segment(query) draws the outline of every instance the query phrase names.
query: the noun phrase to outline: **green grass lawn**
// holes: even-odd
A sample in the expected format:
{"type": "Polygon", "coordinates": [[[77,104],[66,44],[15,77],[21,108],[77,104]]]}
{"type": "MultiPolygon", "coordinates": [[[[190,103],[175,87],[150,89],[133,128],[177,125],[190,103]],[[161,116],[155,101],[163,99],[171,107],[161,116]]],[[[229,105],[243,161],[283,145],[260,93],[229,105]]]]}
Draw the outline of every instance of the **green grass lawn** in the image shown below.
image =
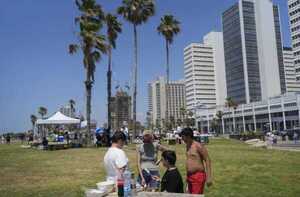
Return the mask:
{"type": "MultiPolygon", "coordinates": [[[[11,197],[24,196],[83,196],[85,188],[93,188],[97,182],[104,180],[105,176],[103,165],[103,158],[106,148],[95,149],[72,149],[56,151],[44,151],[20,148],[20,145],[0,145],[0,196],[7,196],[11,197]]],[[[213,163],[214,185],[206,190],[206,196],[211,197],[227,197],[231,196],[254,197],[296,197],[300,196],[300,152],[292,152],[276,151],[253,148],[237,141],[225,140],[214,140],[207,146],[213,163]]],[[[184,178],[185,175],[185,149],[184,145],[171,146],[171,148],[176,150],[178,158],[177,164],[184,178]]],[[[132,169],[136,170],[135,149],[132,145],[125,150],[130,159],[130,165],[132,169]]],[[[162,172],[165,170],[161,168],[162,172]]]]}

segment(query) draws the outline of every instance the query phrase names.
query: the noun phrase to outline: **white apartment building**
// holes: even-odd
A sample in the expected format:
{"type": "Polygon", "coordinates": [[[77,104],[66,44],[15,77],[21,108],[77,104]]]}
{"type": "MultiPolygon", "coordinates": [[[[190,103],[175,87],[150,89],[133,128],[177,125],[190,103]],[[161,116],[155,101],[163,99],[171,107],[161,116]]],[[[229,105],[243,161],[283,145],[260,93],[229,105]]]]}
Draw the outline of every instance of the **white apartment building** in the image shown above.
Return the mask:
{"type": "Polygon", "coordinates": [[[287,92],[300,92],[300,83],[296,81],[296,74],[294,61],[294,57],[293,53],[292,48],[286,47],[285,46],[283,52],[284,62],[285,72],[286,88],[287,92]]]}
{"type": "Polygon", "coordinates": [[[150,83],[148,83],[148,109],[146,118],[147,126],[150,127],[151,127],[152,123],[153,125],[152,118],[153,108],[152,89],[152,84],[150,83]]]}
{"type": "Polygon", "coordinates": [[[163,126],[162,122],[166,117],[166,110],[168,109],[168,119],[172,118],[176,121],[183,118],[180,112],[180,108],[185,108],[185,85],[183,80],[177,81],[169,81],[168,104],[168,108],[166,106],[166,92],[167,82],[164,77],[160,77],[156,80],[148,84],[148,111],[151,115],[152,123],[155,126],[159,125],[163,126]]]}
{"type": "Polygon", "coordinates": [[[290,28],[291,32],[292,46],[295,59],[296,75],[296,79],[299,84],[300,82],[300,0],[288,0],[289,17],[290,21],[290,28]]]}
{"type": "Polygon", "coordinates": [[[255,102],[247,104],[243,104],[239,105],[236,109],[229,108],[222,106],[213,107],[204,109],[200,109],[196,110],[196,119],[198,128],[204,131],[212,131],[212,124],[216,118],[217,119],[216,115],[218,111],[222,111],[223,115],[220,124],[223,134],[239,133],[247,131],[270,131],[274,130],[281,131],[288,129],[292,129],[300,126],[300,93],[287,93],[282,95],[258,102],[255,102]]]}
{"type": "Polygon", "coordinates": [[[225,100],[227,96],[226,78],[225,73],[225,65],[224,52],[223,33],[221,32],[210,32],[210,33],[204,36],[204,44],[211,46],[213,51],[213,57],[215,72],[215,76],[216,96],[216,104],[219,105],[223,105],[225,104],[225,100]]]}
{"type": "Polygon", "coordinates": [[[225,101],[226,95],[225,65],[224,59],[223,36],[221,32],[211,32],[205,36],[204,35],[203,43],[192,43],[184,49],[184,72],[185,76],[186,96],[186,105],[189,110],[193,109],[197,106],[202,105],[208,106],[223,105],[225,101]]]}

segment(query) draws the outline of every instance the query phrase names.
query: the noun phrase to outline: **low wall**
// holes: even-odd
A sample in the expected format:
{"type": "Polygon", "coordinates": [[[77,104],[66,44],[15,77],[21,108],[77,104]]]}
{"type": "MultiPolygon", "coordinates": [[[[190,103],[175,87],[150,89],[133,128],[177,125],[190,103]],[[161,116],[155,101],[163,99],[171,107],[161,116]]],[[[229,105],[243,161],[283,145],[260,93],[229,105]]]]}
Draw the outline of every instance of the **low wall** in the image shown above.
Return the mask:
{"type": "Polygon", "coordinates": [[[235,135],[229,135],[229,138],[232,139],[240,140],[245,141],[253,139],[259,139],[263,141],[264,141],[264,135],[248,135],[239,134],[235,135]]]}

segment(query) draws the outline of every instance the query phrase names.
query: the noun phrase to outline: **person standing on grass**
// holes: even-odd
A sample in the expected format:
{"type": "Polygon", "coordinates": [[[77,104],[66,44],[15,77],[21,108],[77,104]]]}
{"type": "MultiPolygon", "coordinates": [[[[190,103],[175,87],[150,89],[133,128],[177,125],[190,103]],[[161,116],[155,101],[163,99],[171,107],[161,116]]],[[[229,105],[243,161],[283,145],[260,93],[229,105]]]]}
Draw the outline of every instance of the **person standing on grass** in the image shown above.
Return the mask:
{"type": "Polygon", "coordinates": [[[1,137],[1,141],[3,145],[5,143],[5,139],[3,134],[1,137]]]}
{"type": "Polygon", "coordinates": [[[155,190],[159,189],[160,182],[159,181],[160,177],[158,163],[158,151],[162,151],[162,152],[166,150],[166,148],[162,146],[158,143],[154,141],[154,137],[152,131],[146,129],[143,133],[143,143],[137,146],[137,163],[139,175],[138,179],[138,183],[143,186],[144,186],[149,190],[155,190]]]}
{"type": "Polygon", "coordinates": [[[11,140],[10,134],[7,134],[6,137],[6,143],[9,144],[10,144],[11,140]]]}
{"type": "Polygon", "coordinates": [[[124,133],[120,131],[114,133],[111,140],[112,140],[112,144],[111,146],[106,153],[104,157],[104,165],[106,170],[107,176],[107,181],[113,181],[115,182],[118,176],[119,176],[124,172],[127,167],[128,169],[128,161],[129,161],[125,153],[122,149],[125,143],[126,139],[126,137],[124,133]]]}
{"type": "Polygon", "coordinates": [[[294,140],[294,144],[297,144],[298,135],[295,131],[293,136],[294,140]]]}
{"type": "Polygon", "coordinates": [[[178,193],[183,193],[183,184],[182,177],[180,173],[175,165],[176,161],[176,154],[174,151],[168,150],[169,151],[164,151],[162,154],[162,160],[163,166],[167,168],[166,172],[165,173],[162,178],[161,185],[161,192],[178,193]]]}
{"type": "Polygon", "coordinates": [[[181,134],[182,138],[186,145],[186,154],[187,158],[186,162],[187,178],[187,189],[188,193],[195,194],[203,194],[204,192],[205,183],[206,183],[208,187],[212,185],[212,176],[211,161],[207,150],[204,145],[201,144],[193,139],[193,130],[190,128],[186,128],[182,130],[181,134]]]}

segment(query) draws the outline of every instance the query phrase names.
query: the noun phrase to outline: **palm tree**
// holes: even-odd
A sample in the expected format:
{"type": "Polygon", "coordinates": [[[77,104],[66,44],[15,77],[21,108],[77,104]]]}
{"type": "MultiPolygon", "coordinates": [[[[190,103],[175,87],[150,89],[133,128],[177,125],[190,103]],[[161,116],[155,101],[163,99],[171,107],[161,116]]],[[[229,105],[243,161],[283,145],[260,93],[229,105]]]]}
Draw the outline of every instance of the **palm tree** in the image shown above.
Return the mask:
{"type": "Polygon", "coordinates": [[[180,113],[182,117],[182,119],[183,121],[182,120],[183,126],[188,122],[186,120],[187,110],[183,107],[180,108],[180,113]]]}
{"type": "Polygon", "coordinates": [[[123,0],[122,2],[122,6],[118,8],[118,13],[123,16],[124,19],[133,25],[134,35],[134,55],[135,59],[134,64],[134,76],[133,109],[133,122],[134,128],[133,137],[137,136],[136,135],[136,107],[137,87],[137,83],[138,61],[138,51],[137,47],[138,43],[137,36],[137,26],[142,25],[142,24],[147,22],[150,17],[154,15],[155,11],[155,9],[154,0],[123,0]]]}
{"type": "Polygon", "coordinates": [[[178,34],[180,32],[180,28],[179,26],[180,22],[175,19],[173,15],[166,15],[161,18],[161,22],[157,28],[158,33],[161,34],[162,34],[165,39],[166,43],[166,73],[167,79],[166,98],[166,120],[170,119],[169,118],[168,112],[168,108],[169,82],[169,66],[170,68],[169,61],[169,47],[173,42],[174,36],[178,34]]]}
{"type": "Polygon", "coordinates": [[[72,98],[71,100],[70,98],[69,103],[71,109],[72,117],[76,116],[75,115],[75,107],[76,103],[72,98]]]}
{"type": "Polygon", "coordinates": [[[182,126],[182,120],[181,119],[177,119],[176,123],[178,127],[179,126],[182,126]]]}
{"type": "Polygon", "coordinates": [[[184,119],[186,114],[186,109],[183,107],[180,108],[180,113],[183,117],[184,119]]]}
{"type": "Polygon", "coordinates": [[[112,68],[111,70],[112,64],[112,48],[116,48],[116,40],[119,32],[120,34],[122,30],[121,28],[121,24],[122,23],[118,22],[117,17],[111,14],[107,14],[105,18],[105,22],[107,27],[107,36],[109,44],[108,49],[108,61],[107,80],[107,93],[108,113],[108,128],[109,132],[111,128],[111,96],[112,76],[112,68]]]}
{"type": "Polygon", "coordinates": [[[221,132],[221,128],[223,128],[223,123],[222,119],[223,115],[223,112],[219,110],[218,112],[217,110],[216,116],[218,120],[219,129],[218,133],[219,131],[219,135],[221,132]]]}
{"type": "Polygon", "coordinates": [[[172,129],[175,128],[175,123],[176,125],[175,118],[174,116],[170,116],[169,122],[170,124],[170,128],[168,129],[172,129]]]}
{"type": "Polygon", "coordinates": [[[187,114],[191,119],[194,115],[195,114],[191,111],[188,111],[187,114]]]}
{"type": "Polygon", "coordinates": [[[32,114],[30,117],[30,118],[32,125],[32,132],[34,132],[35,122],[36,124],[37,118],[36,116],[32,114]]]}
{"type": "Polygon", "coordinates": [[[232,108],[233,109],[232,113],[233,119],[233,128],[235,133],[236,131],[235,118],[235,114],[234,112],[238,105],[231,97],[227,97],[226,100],[226,104],[225,102],[226,107],[230,108],[228,109],[232,108]]]}
{"type": "Polygon", "coordinates": [[[91,145],[91,136],[92,136],[90,128],[91,104],[91,94],[92,88],[94,81],[94,75],[96,66],[96,62],[100,61],[102,54],[106,53],[107,47],[105,36],[99,33],[103,26],[103,22],[105,18],[104,13],[101,6],[97,4],[95,0],[76,0],[76,5],[79,10],[81,15],[75,18],[75,23],[79,25],[79,34],[80,44],[71,44],[69,47],[69,53],[72,54],[76,53],[80,48],[83,54],[83,63],[86,73],[85,87],[86,91],[86,107],[87,129],[87,143],[91,145]]]}
{"type": "Polygon", "coordinates": [[[160,133],[161,127],[161,120],[160,119],[156,119],[155,124],[156,129],[160,130],[159,131],[160,133]]]}
{"type": "Polygon", "coordinates": [[[213,119],[210,124],[211,124],[210,128],[212,128],[215,133],[218,127],[218,120],[215,118],[213,118],[213,119]]]}
{"type": "Polygon", "coordinates": [[[40,108],[39,106],[38,112],[41,116],[42,119],[44,119],[44,117],[47,113],[47,108],[41,106],[40,108]]]}
{"type": "Polygon", "coordinates": [[[186,123],[187,121],[187,126],[194,126],[195,124],[195,120],[193,116],[194,116],[194,113],[192,111],[188,110],[187,113],[187,119],[186,123]]]}

